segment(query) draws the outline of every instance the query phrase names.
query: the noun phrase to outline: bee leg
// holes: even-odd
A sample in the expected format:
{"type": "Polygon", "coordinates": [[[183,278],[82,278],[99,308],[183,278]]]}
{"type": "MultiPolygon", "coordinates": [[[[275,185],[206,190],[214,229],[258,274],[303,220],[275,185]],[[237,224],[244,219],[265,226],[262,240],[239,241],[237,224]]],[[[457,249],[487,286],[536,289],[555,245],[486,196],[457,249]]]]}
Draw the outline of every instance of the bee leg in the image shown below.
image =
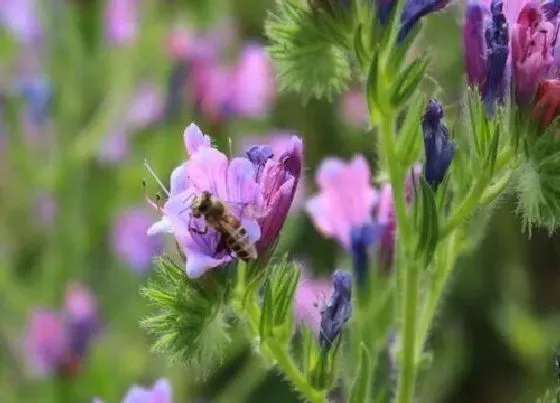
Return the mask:
{"type": "Polygon", "coordinates": [[[216,248],[216,253],[222,252],[223,250],[227,249],[227,245],[225,237],[221,236],[220,240],[216,248]]]}

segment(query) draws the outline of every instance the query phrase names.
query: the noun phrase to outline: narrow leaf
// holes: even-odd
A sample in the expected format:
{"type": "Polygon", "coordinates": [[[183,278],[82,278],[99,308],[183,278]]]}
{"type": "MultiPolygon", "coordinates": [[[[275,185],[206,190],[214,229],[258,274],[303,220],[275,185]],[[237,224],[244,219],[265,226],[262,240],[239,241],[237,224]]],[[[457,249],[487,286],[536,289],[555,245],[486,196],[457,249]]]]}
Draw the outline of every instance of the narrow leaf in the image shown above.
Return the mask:
{"type": "Polygon", "coordinates": [[[370,354],[364,343],[361,343],[360,348],[360,357],[358,365],[358,371],[353,383],[350,394],[349,403],[362,403],[370,401],[371,369],[371,361],[370,354]]]}

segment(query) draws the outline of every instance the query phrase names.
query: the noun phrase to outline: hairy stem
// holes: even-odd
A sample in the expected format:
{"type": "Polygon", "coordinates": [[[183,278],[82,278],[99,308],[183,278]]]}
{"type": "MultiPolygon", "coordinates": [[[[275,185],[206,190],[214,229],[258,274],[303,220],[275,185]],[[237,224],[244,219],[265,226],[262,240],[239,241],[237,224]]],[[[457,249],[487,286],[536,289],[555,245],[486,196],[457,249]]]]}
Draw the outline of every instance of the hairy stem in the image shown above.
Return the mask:
{"type": "Polygon", "coordinates": [[[299,392],[311,403],[326,403],[326,393],[312,387],[300,370],[290,355],[287,345],[283,345],[273,337],[269,337],[259,340],[259,334],[260,309],[254,298],[249,298],[244,305],[244,294],[246,287],[244,283],[246,280],[246,263],[242,262],[238,265],[238,272],[236,290],[232,304],[234,309],[240,317],[246,318],[251,337],[260,341],[258,352],[268,361],[275,364],[299,392]]]}
{"type": "Polygon", "coordinates": [[[243,364],[243,366],[241,370],[213,400],[216,403],[242,403],[248,401],[251,394],[263,381],[266,377],[267,371],[263,370],[263,363],[260,357],[252,355],[243,364]]]}

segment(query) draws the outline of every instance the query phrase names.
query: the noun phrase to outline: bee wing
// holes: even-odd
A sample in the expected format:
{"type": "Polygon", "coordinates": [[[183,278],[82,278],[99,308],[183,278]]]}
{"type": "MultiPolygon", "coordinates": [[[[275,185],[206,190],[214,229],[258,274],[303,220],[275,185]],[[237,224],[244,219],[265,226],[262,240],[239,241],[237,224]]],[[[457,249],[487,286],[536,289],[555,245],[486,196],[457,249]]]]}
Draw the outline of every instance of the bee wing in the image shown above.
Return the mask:
{"type": "Polygon", "coordinates": [[[244,218],[254,219],[255,220],[261,218],[266,214],[263,208],[254,203],[246,202],[226,202],[226,204],[236,212],[239,212],[239,215],[244,218]]]}

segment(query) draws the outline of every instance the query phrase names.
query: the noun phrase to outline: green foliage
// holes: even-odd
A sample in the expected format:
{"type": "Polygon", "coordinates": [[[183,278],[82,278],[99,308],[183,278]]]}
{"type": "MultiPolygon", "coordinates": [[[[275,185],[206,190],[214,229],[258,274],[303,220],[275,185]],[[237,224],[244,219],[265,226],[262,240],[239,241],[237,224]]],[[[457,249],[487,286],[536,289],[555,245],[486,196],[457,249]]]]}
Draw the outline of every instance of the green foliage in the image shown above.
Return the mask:
{"type": "Polygon", "coordinates": [[[295,263],[284,260],[278,264],[267,270],[270,270],[264,284],[264,296],[259,326],[259,334],[262,341],[268,337],[273,337],[284,342],[288,342],[292,335],[293,327],[293,309],[294,295],[299,281],[300,271],[299,266],[295,263]]]}
{"type": "Polygon", "coordinates": [[[346,89],[351,77],[351,67],[343,45],[346,40],[337,30],[335,21],[329,19],[326,12],[315,13],[299,2],[292,0],[278,0],[276,10],[269,13],[265,25],[265,32],[271,42],[268,48],[269,53],[274,61],[281,90],[295,91],[301,94],[304,100],[326,98],[331,99],[333,95],[340,93],[346,89]]]}
{"type": "Polygon", "coordinates": [[[152,306],[156,308],[156,313],[144,319],[141,324],[149,333],[157,336],[153,347],[155,351],[167,354],[174,362],[183,363],[196,370],[196,374],[202,378],[206,378],[222,357],[223,351],[229,342],[228,327],[222,304],[226,290],[213,279],[204,277],[197,280],[192,280],[187,277],[183,269],[168,258],[158,258],[155,263],[157,277],[149,281],[148,285],[142,289],[142,294],[152,306]]]}
{"type": "Polygon", "coordinates": [[[414,219],[416,227],[417,243],[415,254],[416,258],[426,266],[431,260],[438,241],[438,213],[436,205],[435,196],[433,190],[423,177],[421,176],[419,190],[414,205],[414,219]]]}
{"type": "Polygon", "coordinates": [[[553,129],[549,129],[531,144],[527,140],[526,158],[516,171],[516,189],[518,196],[518,211],[522,217],[525,230],[530,230],[534,226],[545,227],[551,234],[560,224],[560,177],[558,176],[560,164],[560,141],[553,136],[553,129]]]}
{"type": "Polygon", "coordinates": [[[537,403],[560,403],[560,388],[557,388],[557,389],[553,391],[547,390],[543,396],[538,399],[537,398],[537,403]]]}
{"type": "Polygon", "coordinates": [[[352,403],[357,403],[368,402],[369,400],[371,380],[371,357],[369,352],[365,345],[362,343],[360,347],[360,359],[358,365],[357,377],[354,380],[351,391],[349,402],[352,403]]]}

